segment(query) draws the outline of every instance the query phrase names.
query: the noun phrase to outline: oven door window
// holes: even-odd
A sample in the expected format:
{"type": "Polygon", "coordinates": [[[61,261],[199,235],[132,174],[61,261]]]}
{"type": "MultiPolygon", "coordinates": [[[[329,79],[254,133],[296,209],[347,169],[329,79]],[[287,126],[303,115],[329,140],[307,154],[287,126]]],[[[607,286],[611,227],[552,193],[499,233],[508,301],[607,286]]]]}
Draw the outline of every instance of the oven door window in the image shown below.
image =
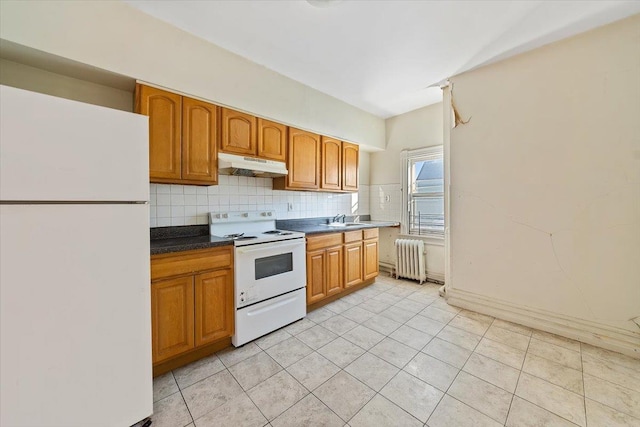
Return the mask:
{"type": "Polygon", "coordinates": [[[255,259],[255,280],[257,280],[293,271],[293,253],[286,253],[277,255],[255,259]]]}

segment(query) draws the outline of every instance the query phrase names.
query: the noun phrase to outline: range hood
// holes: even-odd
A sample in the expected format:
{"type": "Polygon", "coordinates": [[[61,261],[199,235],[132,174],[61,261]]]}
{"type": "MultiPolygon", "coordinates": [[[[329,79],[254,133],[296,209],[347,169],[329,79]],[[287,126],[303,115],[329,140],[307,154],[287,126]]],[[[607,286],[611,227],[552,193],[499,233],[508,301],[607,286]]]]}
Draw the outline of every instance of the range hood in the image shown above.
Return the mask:
{"type": "Polygon", "coordinates": [[[218,153],[218,170],[219,174],[244,176],[263,177],[275,177],[286,176],[288,173],[284,162],[247,157],[225,153],[218,153]]]}

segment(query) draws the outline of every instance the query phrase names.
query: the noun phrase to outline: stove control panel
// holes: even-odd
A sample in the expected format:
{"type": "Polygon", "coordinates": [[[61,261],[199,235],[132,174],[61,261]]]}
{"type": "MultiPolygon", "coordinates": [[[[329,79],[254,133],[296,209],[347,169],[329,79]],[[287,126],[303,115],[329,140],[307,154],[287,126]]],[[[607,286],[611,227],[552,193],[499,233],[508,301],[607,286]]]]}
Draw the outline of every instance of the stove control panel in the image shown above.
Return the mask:
{"type": "Polygon", "coordinates": [[[255,286],[254,286],[245,290],[241,290],[238,295],[238,299],[239,299],[238,303],[239,305],[243,305],[249,302],[258,300],[259,295],[258,290],[255,286]]]}

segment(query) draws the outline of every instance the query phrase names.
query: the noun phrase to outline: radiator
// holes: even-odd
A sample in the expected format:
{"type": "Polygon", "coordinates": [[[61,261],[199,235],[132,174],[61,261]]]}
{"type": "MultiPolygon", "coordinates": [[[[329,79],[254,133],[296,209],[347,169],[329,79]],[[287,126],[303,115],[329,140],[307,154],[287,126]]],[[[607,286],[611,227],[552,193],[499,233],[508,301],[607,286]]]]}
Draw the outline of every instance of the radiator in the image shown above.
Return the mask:
{"type": "Polygon", "coordinates": [[[396,255],[396,278],[402,277],[417,280],[422,284],[426,280],[426,276],[424,242],[421,240],[398,239],[395,241],[396,255]]]}

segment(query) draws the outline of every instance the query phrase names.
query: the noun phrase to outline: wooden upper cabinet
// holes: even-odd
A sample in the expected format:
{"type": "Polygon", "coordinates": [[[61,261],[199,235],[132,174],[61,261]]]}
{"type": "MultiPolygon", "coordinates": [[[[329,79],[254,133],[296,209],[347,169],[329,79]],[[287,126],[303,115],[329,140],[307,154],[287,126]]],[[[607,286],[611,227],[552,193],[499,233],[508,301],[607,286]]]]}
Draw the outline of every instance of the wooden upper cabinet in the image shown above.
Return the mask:
{"type": "Polygon", "coordinates": [[[149,163],[150,181],[154,183],[154,179],[167,180],[181,180],[181,131],[182,97],[176,94],[144,85],[137,85],[136,92],[136,112],[149,116],[149,163]]]}
{"type": "Polygon", "coordinates": [[[342,189],[346,191],[358,191],[358,180],[359,158],[359,145],[343,142],[342,145],[342,189]]]}
{"type": "Polygon", "coordinates": [[[255,156],[257,152],[257,118],[251,115],[226,108],[221,108],[222,111],[221,116],[222,125],[220,150],[229,153],[233,154],[255,156]]]}
{"type": "Polygon", "coordinates": [[[193,315],[194,305],[194,292],[193,277],[191,276],[154,282],[151,287],[152,338],[152,355],[153,363],[157,363],[194,348],[194,319],[193,315]]]}
{"type": "Polygon", "coordinates": [[[223,269],[206,273],[195,275],[195,345],[200,346],[234,334],[234,306],[232,269],[223,269]]]}
{"type": "Polygon", "coordinates": [[[201,181],[208,184],[217,184],[217,107],[212,104],[189,98],[183,96],[182,107],[182,179],[190,181],[201,181]]]}
{"type": "Polygon", "coordinates": [[[257,153],[258,157],[279,161],[286,161],[287,131],[287,126],[260,118],[258,118],[257,121],[258,130],[257,143],[257,153]]]}
{"type": "Polygon", "coordinates": [[[287,164],[288,168],[287,187],[293,189],[318,189],[320,186],[320,161],[321,141],[319,135],[309,132],[293,128],[290,128],[288,138],[288,159],[287,164]]]}
{"type": "Polygon", "coordinates": [[[333,138],[323,136],[322,139],[321,166],[321,188],[329,190],[342,190],[342,142],[333,138]]]}

